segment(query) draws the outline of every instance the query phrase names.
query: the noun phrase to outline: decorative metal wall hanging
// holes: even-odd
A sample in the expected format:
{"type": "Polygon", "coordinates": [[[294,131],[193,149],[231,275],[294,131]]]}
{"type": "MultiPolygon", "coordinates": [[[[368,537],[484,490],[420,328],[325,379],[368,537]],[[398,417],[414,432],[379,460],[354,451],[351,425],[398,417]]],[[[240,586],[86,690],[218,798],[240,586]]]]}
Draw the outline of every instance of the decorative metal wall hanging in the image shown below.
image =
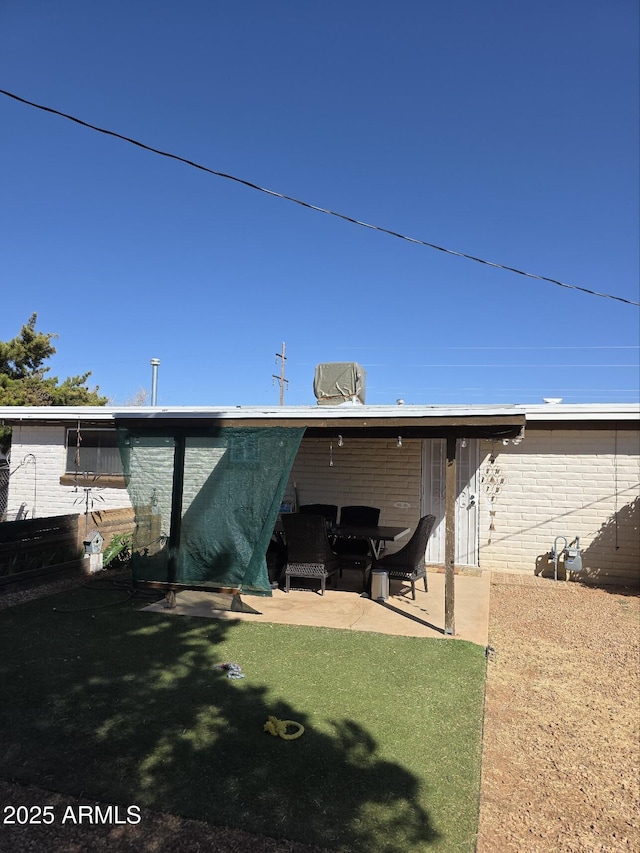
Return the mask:
{"type": "Polygon", "coordinates": [[[492,532],[495,531],[495,517],[496,513],[495,504],[505,482],[505,479],[500,467],[497,463],[497,458],[493,447],[488,461],[482,470],[481,479],[481,485],[488,499],[490,508],[489,515],[490,519],[489,532],[489,544],[492,540],[492,532]]]}

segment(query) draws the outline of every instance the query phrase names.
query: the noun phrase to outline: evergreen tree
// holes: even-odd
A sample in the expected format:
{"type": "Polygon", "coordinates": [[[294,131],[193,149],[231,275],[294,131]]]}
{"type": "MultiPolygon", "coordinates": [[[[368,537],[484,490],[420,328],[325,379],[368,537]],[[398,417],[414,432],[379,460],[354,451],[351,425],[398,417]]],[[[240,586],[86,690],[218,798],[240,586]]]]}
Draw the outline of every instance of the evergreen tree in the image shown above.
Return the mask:
{"type": "Polygon", "coordinates": [[[89,389],[85,383],[92,372],[67,378],[61,384],[57,377],[48,377],[49,367],[43,366],[44,361],[54,355],[56,351],[51,341],[58,335],[36,331],[37,314],[33,313],[28,321],[22,328],[19,335],[7,342],[0,342],[0,406],[74,406],[105,405],[108,399],[99,395],[99,388],[89,389]]]}

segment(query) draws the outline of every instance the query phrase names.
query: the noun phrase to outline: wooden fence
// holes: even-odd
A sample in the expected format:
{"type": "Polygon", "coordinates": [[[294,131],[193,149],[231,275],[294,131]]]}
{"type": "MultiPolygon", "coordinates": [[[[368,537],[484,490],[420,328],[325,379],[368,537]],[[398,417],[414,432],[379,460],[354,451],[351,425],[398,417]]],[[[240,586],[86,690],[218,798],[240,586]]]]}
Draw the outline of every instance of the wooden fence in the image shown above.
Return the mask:
{"type": "Polygon", "coordinates": [[[44,579],[56,572],[81,572],[85,567],[83,542],[88,534],[97,528],[104,539],[104,548],[108,545],[113,535],[132,532],[135,525],[133,509],[116,509],[90,513],[86,516],[78,514],[4,522],[0,523],[0,588],[9,584],[25,581],[31,582],[40,577],[44,579]]]}
{"type": "Polygon", "coordinates": [[[123,508],[91,512],[87,515],[79,515],[78,520],[78,545],[83,551],[83,543],[88,533],[97,528],[104,540],[104,549],[108,546],[113,536],[126,533],[131,533],[134,529],[136,522],[133,508],[123,508]]]}
{"type": "Polygon", "coordinates": [[[82,550],[78,545],[78,514],[6,522],[0,523],[0,580],[28,571],[32,572],[41,569],[71,562],[81,558],[82,550]]]}

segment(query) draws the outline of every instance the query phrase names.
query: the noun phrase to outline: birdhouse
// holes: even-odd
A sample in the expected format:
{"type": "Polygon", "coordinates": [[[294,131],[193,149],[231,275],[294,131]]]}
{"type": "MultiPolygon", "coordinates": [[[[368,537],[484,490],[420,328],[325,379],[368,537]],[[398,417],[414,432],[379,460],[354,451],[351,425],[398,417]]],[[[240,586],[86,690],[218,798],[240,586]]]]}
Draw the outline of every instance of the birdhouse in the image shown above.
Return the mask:
{"type": "Polygon", "coordinates": [[[87,536],[87,537],[83,542],[85,550],[85,554],[91,555],[92,554],[100,554],[102,551],[102,546],[104,541],[103,537],[97,529],[93,529],[87,536]]]}

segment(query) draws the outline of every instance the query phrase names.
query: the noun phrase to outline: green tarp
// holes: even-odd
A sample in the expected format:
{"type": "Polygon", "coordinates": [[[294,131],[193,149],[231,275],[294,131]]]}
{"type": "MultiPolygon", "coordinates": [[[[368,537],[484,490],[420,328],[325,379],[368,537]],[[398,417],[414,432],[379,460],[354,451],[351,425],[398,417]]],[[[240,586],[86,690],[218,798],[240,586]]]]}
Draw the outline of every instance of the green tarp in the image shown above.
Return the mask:
{"type": "Polygon", "coordinates": [[[233,588],[248,594],[271,595],[265,557],[294,459],[305,428],[262,427],[258,428],[225,427],[205,429],[197,433],[154,427],[133,427],[118,423],[118,438],[130,499],[136,514],[132,564],[134,581],[149,581],[215,589],[233,588]]]}

